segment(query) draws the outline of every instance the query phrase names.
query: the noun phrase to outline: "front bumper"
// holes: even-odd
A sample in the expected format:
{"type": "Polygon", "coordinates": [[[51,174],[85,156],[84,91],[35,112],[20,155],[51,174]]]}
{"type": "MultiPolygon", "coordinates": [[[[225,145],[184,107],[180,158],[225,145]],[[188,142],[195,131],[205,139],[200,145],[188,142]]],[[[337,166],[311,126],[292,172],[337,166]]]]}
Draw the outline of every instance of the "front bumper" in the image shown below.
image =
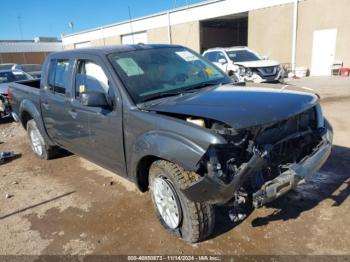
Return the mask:
{"type": "MultiPolygon", "coordinates": [[[[253,194],[253,206],[257,208],[262,206],[286,193],[291,189],[296,187],[300,181],[309,179],[311,177],[318,171],[328,158],[331,152],[333,134],[331,128],[325,128],[321,141],[312,154],[308,155],[298,163],[287,165],[284,167],[286,171],[274,179],[265,183],[261,188],[261,189],[253,194]]],[[[231,182],[226,184],[216,176],[210,176],[206,175],[186,189],[182,190],[186,197],[192,201],[199,202],[204,202],[212,204],[225,204],[233,198],[235,192],[241,185],[241,179],[244,179],[248,173],[253,174],[259,170],[264,163],[264,155],[254,155],[248,163],[244,164],[244,167],[236,174],[231,182]]]]}
{"type": "Polygon", "coordinates": [[[331,153],[332,143],[332,131],[328,129],[324,135],[322,141],[312,154],[306,157],[298,163],[289,165],[285,167],[286,171],[274,179],[265,183],[260,190],[253,194],[253,207],[258,208],[270,202],[286,193],[291,189],[296,187],[302,180],[307,180],[311,178],[322,166],[326,161],[331,153]]]}
{"type": "Polygon", "coordinates": [[[245,82],[264,83],[274,83],[279,82],[283,79],[284,75],[284,73],[283,69],[279,69],[276,73],[277,74],[270,75],[266,75],[266,76],[256,73],[258,72],[253,72],[252,74],[248,76],[248,75],[239,76],[239,82],[245,82]]]}

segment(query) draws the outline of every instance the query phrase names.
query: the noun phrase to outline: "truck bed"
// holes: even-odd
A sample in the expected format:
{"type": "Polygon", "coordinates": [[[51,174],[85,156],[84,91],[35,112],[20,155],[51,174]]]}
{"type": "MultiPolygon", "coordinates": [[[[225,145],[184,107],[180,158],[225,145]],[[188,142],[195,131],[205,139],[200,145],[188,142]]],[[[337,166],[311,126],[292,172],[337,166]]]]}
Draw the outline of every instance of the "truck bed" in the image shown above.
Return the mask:
{"type": "Polygon", "coordinates": [[[38,110],[40,107],[40,79],[33,79],[35,80],[30,80],[20,81],[9,84],[9,88],[10,88],[13,94],[12,109],[15,114],[19,115],[20,108],[20,103],[23,103],[23,101],[28,100],[35,105],[35,106],[38,110]]]}
{"type": "Polygon", "coordinates": [[[17,84],[22,86],[31,87],[36,89],[40,89],[40,78],[37,79],[29,80],[18,81],[14,83],[11,84],[17,84]]]}

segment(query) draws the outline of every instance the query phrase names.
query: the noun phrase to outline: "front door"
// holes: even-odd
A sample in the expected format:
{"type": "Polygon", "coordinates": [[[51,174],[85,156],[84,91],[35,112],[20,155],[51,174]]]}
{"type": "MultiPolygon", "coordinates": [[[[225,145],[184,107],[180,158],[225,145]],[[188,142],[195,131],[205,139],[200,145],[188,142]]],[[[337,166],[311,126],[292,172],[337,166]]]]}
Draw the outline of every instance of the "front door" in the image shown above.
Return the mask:
{"type": "Polygon", "coordinates": [[[118,90],[115,85],[111,80],[111,75],[104,63],[99,57],[84,55],[83,59],[78,57],[75,64],[74,77],[75,82],[72,96],[71,109],[78,118],[80,114],[86,121],[87,130],[84,130],[84,136],[81,141],[85,143],[81,148],[81,154],[87,158],[105,167],[117,172],[125,173],[126,169],[125,164],[123,142],[122,109],[121,98],[120,100],[118,90]],[[98,92],[103,93],[110,102],[110,106],[106,108],[84,106],[80,103],[81,93],[98,92]]]}
{"type": "Polygon", "coordinates": [[[336,41],[337,33],[337,29],[327,29],[325,30],[318,30],[314,31],[313,38],[312,58],[311,75],[316,76],[331,76],[331,69],[335,59],[336,41]]]}

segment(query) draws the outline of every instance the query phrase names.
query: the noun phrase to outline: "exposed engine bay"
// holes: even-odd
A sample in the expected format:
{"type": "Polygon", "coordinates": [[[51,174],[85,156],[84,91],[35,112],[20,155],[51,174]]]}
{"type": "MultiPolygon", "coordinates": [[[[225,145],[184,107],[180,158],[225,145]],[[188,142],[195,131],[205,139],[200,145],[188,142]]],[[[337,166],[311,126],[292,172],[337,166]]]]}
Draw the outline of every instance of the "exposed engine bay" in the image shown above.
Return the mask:
{"type": "MultiPolygon", "coordinates": [[[[317,121],[315,108],[311,108],[305,112],[280,122],[265,126],[254,127],[248,130],[236,131],[231,128],[218,123],[213,123],[211,129],[215,132],[221,135],[228,141],[227,145],[212,145],[200,163],[204,168],[207,161],[213,166],[214,170],[222,170],[218,174],[225,184],[232,180],[241,165],[249,161],[254,154],[258,152],[266,152],[266,156],[264,156],[264,164],[260,171],[256,172],[243,186],[246,190],[250,191],[259,189],[265,181],[272,180],[283,171],[283,166],[292,163],[297,163],[306,156],[312,153],[313,149],[320,143],[321,139],[320,133],[317,129],[317,121]]],[[[208,172],[211,170],[202,170],[208,172]]]]}
{"type": "MultiPolygon", "coordinates": [[[[210,145],[207,151],[198,164],[198,172],[204,180],[183,191],[186,195],[196,201],[201,201],[201,196],[210,196],[211,204],[230,205],[235,206],[233,220],[238,221],[241,215],[237,210],[238,206],[250,202],[256,209],[294,188],[304,177],[298,177],[298,164],[316,152],[322,143],[322,138],[325,134],[324,122],[319,106],[315,106],[285,120],[240,130],[235,129],[223,123],[213,120],[181,116],[184,120],[208,129],[225,138],[228,144],[216,144],[210,145]]],[[[300,171],[304,175],[311,173],[312,169],[300,171]]]]}

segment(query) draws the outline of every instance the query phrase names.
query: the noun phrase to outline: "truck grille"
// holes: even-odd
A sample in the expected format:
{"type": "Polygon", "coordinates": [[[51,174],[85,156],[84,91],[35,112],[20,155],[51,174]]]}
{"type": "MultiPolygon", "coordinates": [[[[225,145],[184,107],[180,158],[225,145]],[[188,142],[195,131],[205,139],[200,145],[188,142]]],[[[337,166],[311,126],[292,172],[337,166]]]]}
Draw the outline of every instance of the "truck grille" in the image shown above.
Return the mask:
{"type": "Polygon", "coordinates": [[[314,106],[306,111],[299,114],[288,119],[279,122],[265,129],[257,138],[258,144],[273,144],[282,139],[296,133],[309,130],[315,130],[317,127],[317,115],[314,106]]]}

